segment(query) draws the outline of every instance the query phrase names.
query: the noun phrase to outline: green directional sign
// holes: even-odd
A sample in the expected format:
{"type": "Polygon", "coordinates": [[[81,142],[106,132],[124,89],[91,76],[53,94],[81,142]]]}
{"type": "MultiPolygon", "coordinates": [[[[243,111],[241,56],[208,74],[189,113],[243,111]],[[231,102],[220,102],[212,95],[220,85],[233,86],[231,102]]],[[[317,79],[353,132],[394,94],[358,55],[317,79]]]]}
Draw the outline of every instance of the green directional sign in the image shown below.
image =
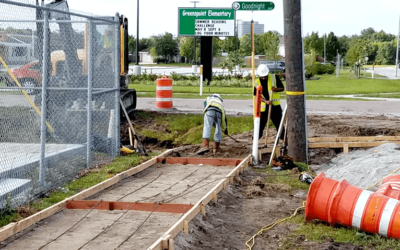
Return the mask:
{"type": "Polygon", "coordinates": [[[206,8],[178,8],[178,36],[216,36],[220,37],[229,36],[235,36],[235,11],[232,9],[206,8]]]}
{"type": "Polygon", "coordinates": [[[240,11],[266,11],[273,10],[275,6],[276,5],[272,2],[235,2],[232,4],[232,8],[235,10],[240,11]]]}

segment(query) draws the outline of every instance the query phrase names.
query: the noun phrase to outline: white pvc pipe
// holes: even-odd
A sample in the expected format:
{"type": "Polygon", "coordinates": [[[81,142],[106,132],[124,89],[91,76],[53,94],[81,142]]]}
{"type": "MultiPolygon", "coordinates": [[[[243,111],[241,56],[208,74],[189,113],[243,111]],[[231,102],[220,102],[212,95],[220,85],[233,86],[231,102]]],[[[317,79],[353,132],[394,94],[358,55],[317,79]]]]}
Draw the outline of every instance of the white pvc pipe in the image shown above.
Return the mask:
{"type": "Polygon", "coordinates": [[[200,65],[200,96],[202,96],[203,88],[203,65],[200,65]]]}
{"type": "Polygon", "coordinates": [[[259,137],[260,121],[260,117],[255,117],[254,120],[254,126],[253,143],[252,155],[253,159],[253,165],[257,165],[258,161],[258,147],[259,137]]]}

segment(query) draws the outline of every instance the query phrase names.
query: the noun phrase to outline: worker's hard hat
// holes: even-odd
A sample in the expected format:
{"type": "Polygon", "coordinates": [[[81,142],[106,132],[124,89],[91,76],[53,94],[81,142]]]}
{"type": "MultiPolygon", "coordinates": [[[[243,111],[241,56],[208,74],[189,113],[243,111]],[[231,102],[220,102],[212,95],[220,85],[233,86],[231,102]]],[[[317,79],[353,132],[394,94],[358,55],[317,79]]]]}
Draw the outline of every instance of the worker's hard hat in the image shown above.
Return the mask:
{"type": "Polygon", "coordinates": [[[260,64],[257,69],[257,74],[261,77],[267,76],[269,74],[269,70],[267,66],[264,64],[260,64]]]}

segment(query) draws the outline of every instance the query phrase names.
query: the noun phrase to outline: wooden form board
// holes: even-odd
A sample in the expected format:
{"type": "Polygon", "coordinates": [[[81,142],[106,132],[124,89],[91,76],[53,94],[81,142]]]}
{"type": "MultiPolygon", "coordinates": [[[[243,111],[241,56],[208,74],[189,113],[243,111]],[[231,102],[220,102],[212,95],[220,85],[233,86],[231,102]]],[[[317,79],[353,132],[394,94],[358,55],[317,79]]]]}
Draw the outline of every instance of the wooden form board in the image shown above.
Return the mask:
{"type": "Polygon", "coordinates": [[[308,138],[308,142],[312,143],[317,142],[359,142],[378,141],[400,141],[400,136],[362,136],[360,137],[324,137],[312,138],[308,138]]]}
{"type": "MultiPolygon", "coordinates": [[[[201,199],[186,213],[182,217],[162,236],[151,246],[147,250],[164,250],[166,246],[166,242],[173,242],[173,239],[177,234],[185,229],[185,225],[193,219],[198,213],[202,212],[202,208],[212,200],[224,187],[226,185],[233,182],[233,177],[237,175],[243,171],[248,165],[252,158],[250,154],[244,159],[241,162],[238,166],[229,173],[226,177],[216,184],[216,186],[212,189],[201,199]]],[[[169,250],[173,249],[169,243],[169,250]]]]}
{"type": "Polygon", "coordinates": [[[36,223],[50,216],[63,209],[67,205],[69,201],[74,200],[82,200],[95,194],[117,183],[130,176],[140,172],[148,168],[157,163],[157,157],[166,157],[175,150],[171,149],[158,156],[151,159],[142,164],[125,171],[117,175],[94,186],[83,191],[56,204],[22,220],[14,223],[11,223],[1,228],[0,229],[0,241],[3,241],[9,237],[17,233],[22,231],[36,223]]]}
{"type": "Polygon", "coordinates": [[[309,143],[309,148],[342,148],[349,147],[347,148],[356,147],[362,148],[367,147],[374,147],[379,146],[383,144],[390,143],[395,143],[400,144],[400,141],[378,141],[374,142],[331,142],[313,143],[309,143]]]}
{"type": "Polygon", "coordinates": [[[72,201],[67,204],[66,209],[85,209],[108,210],[126,210],[145,211],[150,212],[155,211],[153,212],[176,213],[184,213],[194,206],[193,205],[185,204],[174,204],[164,203],[160,204],[154,203],[125,202],[106,201],[79,200],[81,201],[72,201]]]}
{"type": "Polygon", "coordinates": [[[380,145],[388,143],[395,143],[400,144],[400,136],[381,136],[377,137],[373,136],[363,136],[359,137],[330,137],[308,138],[309,145],[308,143],[308,148],[343,148],[343,153],[348,153],[350,148],[363,148],[380,146],[380,145]]]}
{"type": "Polygon", "coordinates": [[[243,160],[241,159],[218,158],[195,158],[175,157],[168,157],[164,158],[162,157],[158,157],[156,162],[160,162],[168,164],[185,164],[183,165],[190,164],[202,164],[206,165],[223,166],[237,166],[243,160]]]}

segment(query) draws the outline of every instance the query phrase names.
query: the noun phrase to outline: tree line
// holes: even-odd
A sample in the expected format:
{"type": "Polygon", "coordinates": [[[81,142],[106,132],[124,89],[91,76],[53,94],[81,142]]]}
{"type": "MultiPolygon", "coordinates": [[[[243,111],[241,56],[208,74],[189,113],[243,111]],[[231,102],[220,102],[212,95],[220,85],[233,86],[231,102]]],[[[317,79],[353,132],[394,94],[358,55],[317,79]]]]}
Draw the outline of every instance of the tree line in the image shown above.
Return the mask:
{"type": "MultiPolygon", "coordinates": [[[[311,57],[315,60],[316,56],[324,57],[324,48],[326,48],[326,61],[336,61],[337,55],[344,59],[344,62],[353,65],[358,62],[371,64],[373,63],[386,65],[391,64],[395,64],[396,54],[397,39],[395,35],[382,31],[376,31],[372,28],[368,28],[361,31],[360,35],[344,36],[338,37],[332,31],[328,34],[321,35],[317,32],[313,32],[304,38],[304,50],[306,57],[311,57]],[[366,57],[368,57],[368,62],[364,62],[366,57]]],[[[139,51],[148,49],[151,55],[155,61],[160,60],[171,61],[173,56],[180,55],[186,58],[186,63],[194,63],[195,57],[198,63],[200,54],[200,38],[196,38],[196,44],[193,37],[174,37],[171,33],[167,33],[139,39],[139,51]],[[196,55],[194,53],[194,46],[196,46],[196,55]]],[[[251,43],[250,34],[246,34],[239,39],[235,37],[226,37],[223,39],[216,37],[213,38],[213,55],[216,57],[220,56],[222,52],[230,53],[234,52],[238,55],[242,57],[251,55],[251,43]]],[[[265,59],[276,61],[281,60],[279,53],[279,39],[282,35],[276,31],[269,31],[261,34],[256,34],[254,42],[256,55],[265,55],[265,59]]],[[[129,49],[132,53],[136,51],[136,42],[135,37],[129,36],[129,49]]]]}

